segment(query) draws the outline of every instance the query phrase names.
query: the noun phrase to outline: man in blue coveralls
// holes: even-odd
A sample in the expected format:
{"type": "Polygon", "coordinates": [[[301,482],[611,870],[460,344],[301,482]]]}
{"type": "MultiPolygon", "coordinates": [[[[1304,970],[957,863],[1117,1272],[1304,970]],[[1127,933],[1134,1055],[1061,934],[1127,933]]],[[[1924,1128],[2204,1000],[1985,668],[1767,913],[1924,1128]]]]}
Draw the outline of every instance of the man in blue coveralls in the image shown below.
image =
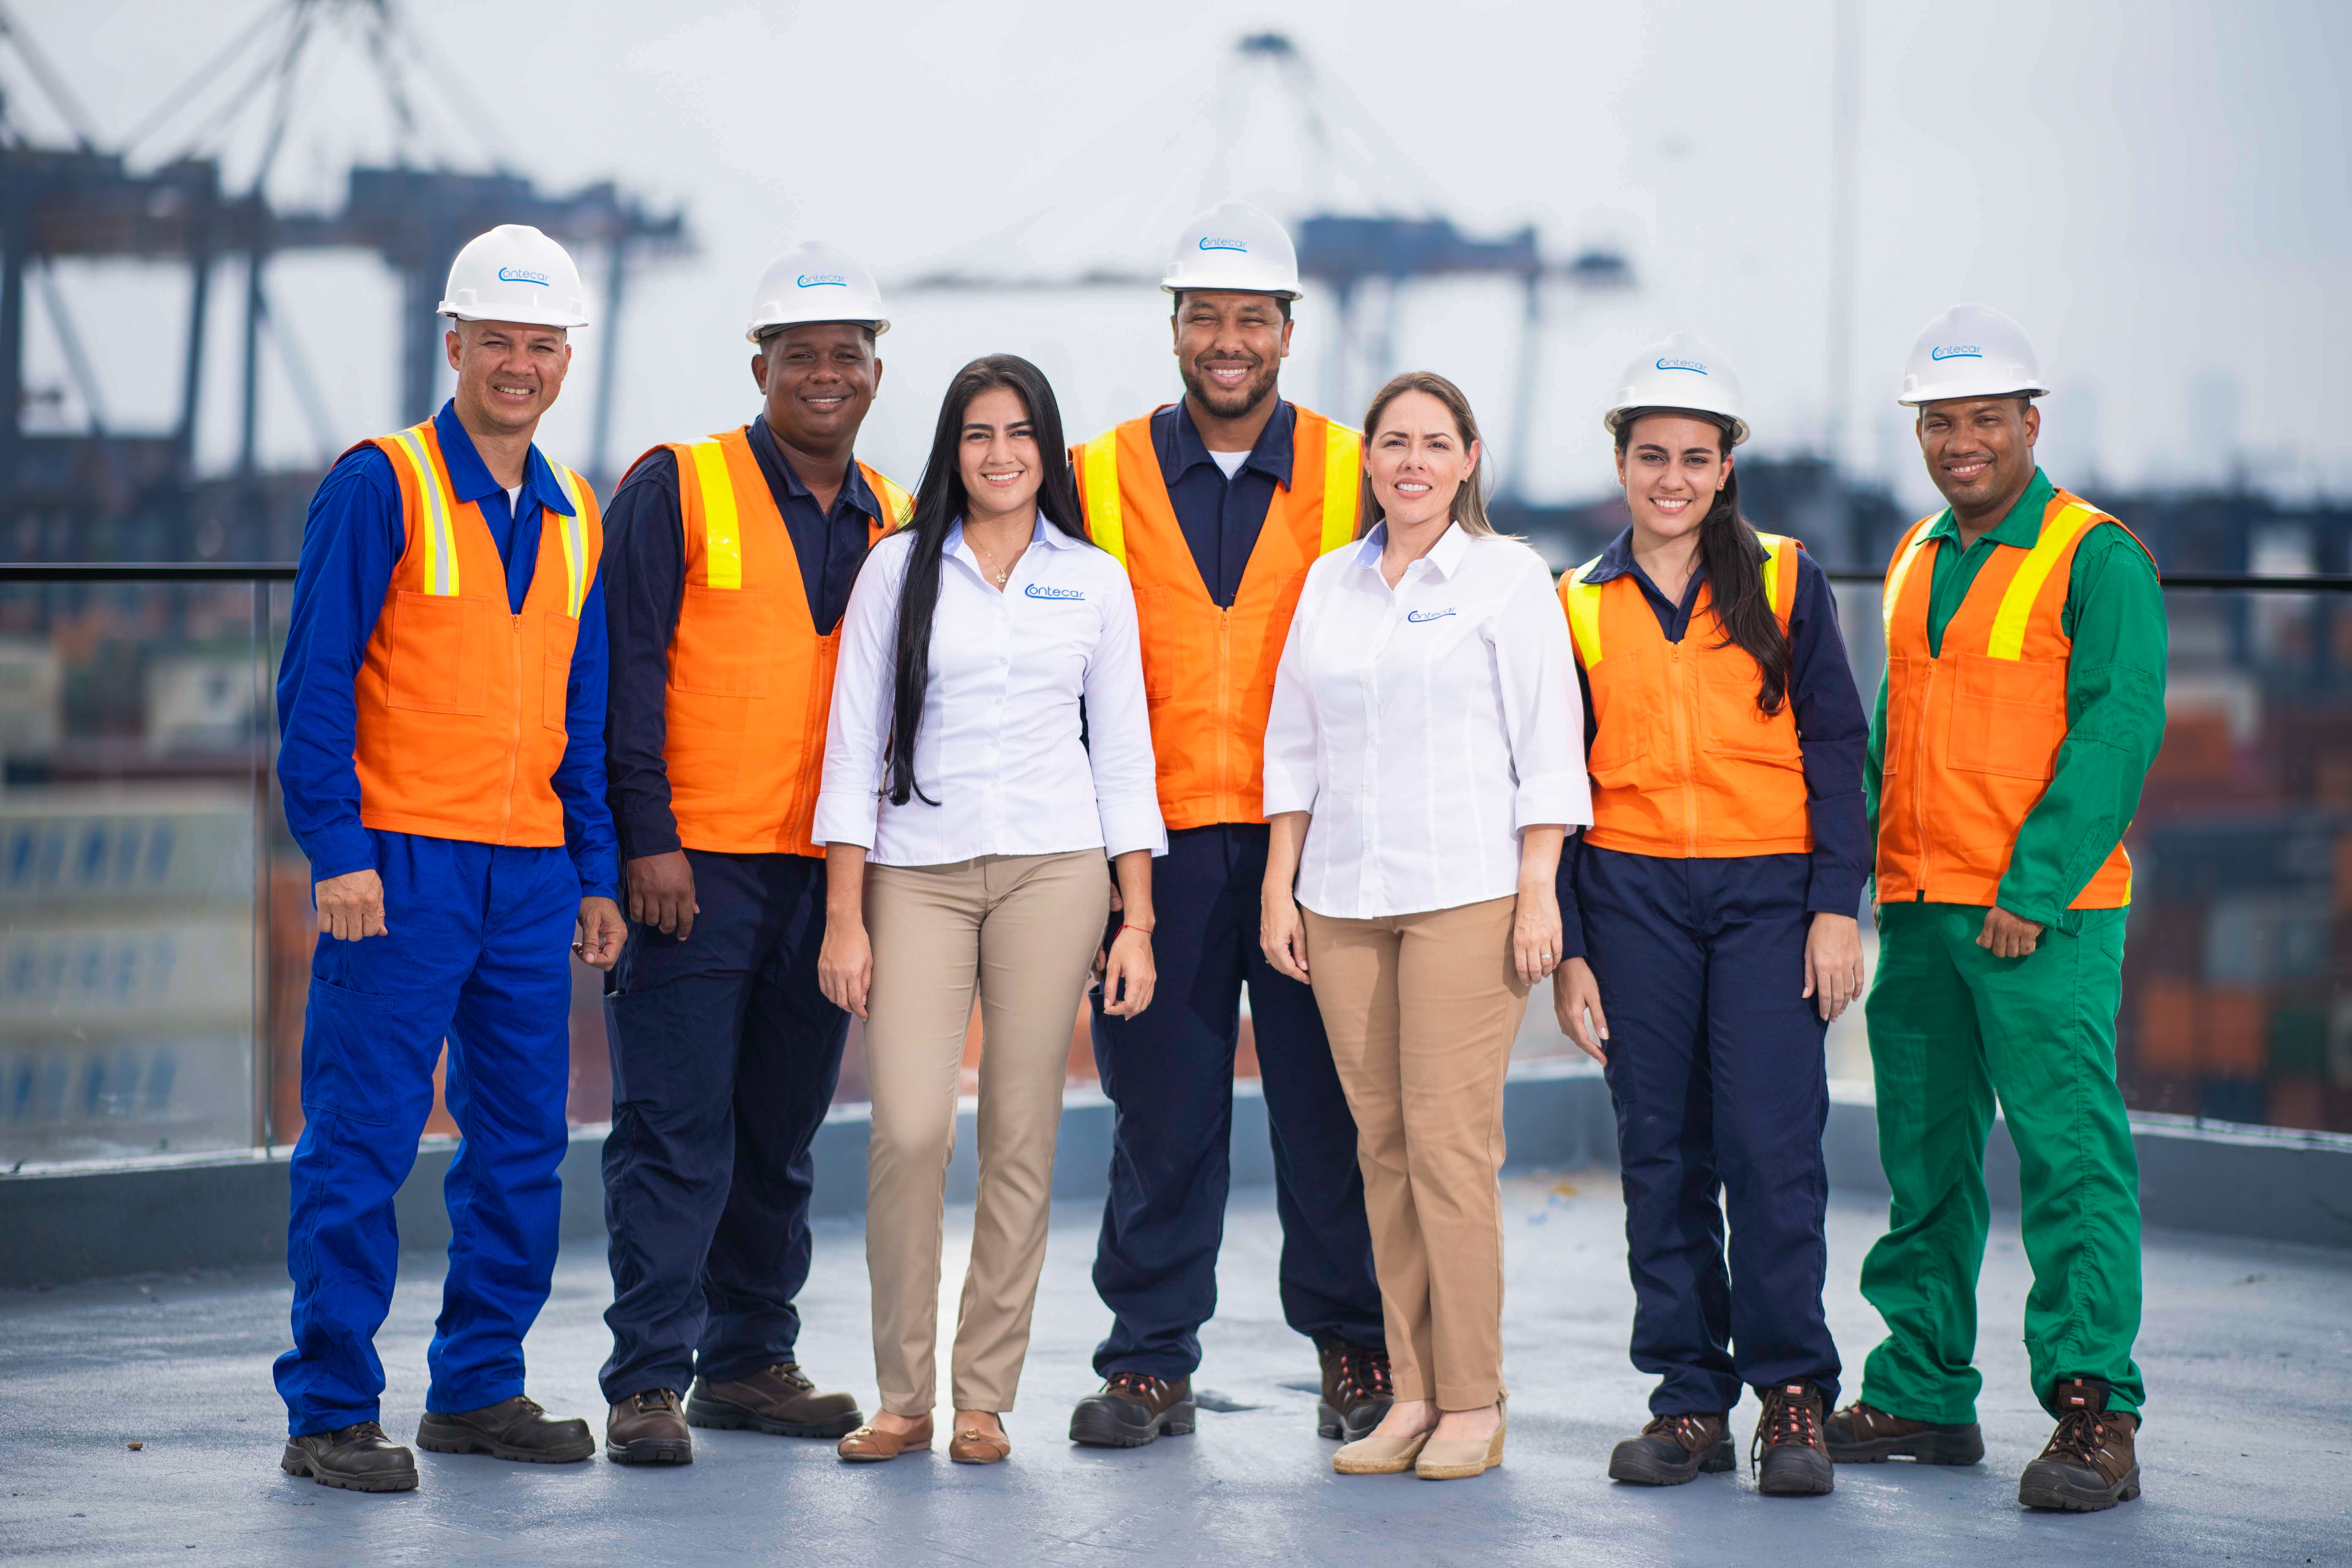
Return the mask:
{"type": "Polygon", "coordinates": [[[306,1125],[292,1161],[289,1250],[294,1346],[274,1368],[289,1422],[281,1468],[344,1489],[397,1492],[418,1485],[414,1458],[378,1425],[383,1371],[372,1342],[388,1310],[399,1252],[393,1198],[412,1167],[446,1039],[446,1101],[464,1137],[444,1184],[453,1234],[419,1447],[544,1463],[587,1459],[595,1448],[585,1421],[553,1419],[524,1394],[523,1338],[546,1299],[558,1244],[559,1164],[567,1145],[569,951],[609,970],[626,938],[615,895],[615,839],[604,796],[605,619],[597,587],[600,521],[587,484],[540,455],[531,437],[569,368],[568,329],[586,325],[578,272],[562,247],[534,228],[509,225],[476,238],[457,257],[441,305],[457,394],[431,420],[350,449],[320,485],[306,529],[278,689],[282,745],[278,767],[289,826],[310,863],[320,929],[306,1015],[301,1096],[306,1125]]]}

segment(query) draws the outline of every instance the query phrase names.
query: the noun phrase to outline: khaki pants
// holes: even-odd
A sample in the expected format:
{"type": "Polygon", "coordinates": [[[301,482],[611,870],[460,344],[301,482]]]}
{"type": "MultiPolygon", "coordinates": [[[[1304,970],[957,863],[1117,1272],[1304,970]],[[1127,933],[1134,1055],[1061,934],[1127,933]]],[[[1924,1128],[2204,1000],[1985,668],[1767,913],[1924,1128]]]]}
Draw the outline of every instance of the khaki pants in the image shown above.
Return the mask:
{"type": "Polygon", "coordinates": [[[864,908],[875,959],[866,1035],[872,1106],[866,1242],[877,1380],[883,1408],[907,1417],[933,1409],[945,1173],[953,1149],[959,1076],[976,987],[983,1020],[978,1118],[979,1189],[971,1262],[962,1295],[952,1363],[953,1407],[1000,1412],[1013,1409],[1045,1248],[1052,1171],[1074,1020],[1108,917],[1109,880],[1100,849],[1043,856],[993,857],[933,868],[867,867],[864,908]]]}
{"type": "Polygon", "coordinates": [[[1442,1410],[1482,1409],[1501,1398],[1502,1238],[1497,1173],[1504,1157],[1503,1085],[1509,1055],[1528,999],[1510,955],[1516,899],[1508,897],[1448,910],[1368,920],[1329,918],[1306,910],[1309,973],[1359,1136],[1359,1153],[1397,1398],[1434,1400],[1442,1410]]]}

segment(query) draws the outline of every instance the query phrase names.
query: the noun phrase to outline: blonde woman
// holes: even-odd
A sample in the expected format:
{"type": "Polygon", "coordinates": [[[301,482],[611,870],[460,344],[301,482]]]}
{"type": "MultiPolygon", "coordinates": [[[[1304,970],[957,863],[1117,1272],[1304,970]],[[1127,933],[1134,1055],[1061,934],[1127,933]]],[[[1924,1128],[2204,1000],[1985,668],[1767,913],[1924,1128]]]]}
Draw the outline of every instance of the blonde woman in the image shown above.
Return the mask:
{"type": "Polygon", "coordinates": [[[1354,545],[1323,556],[1309,572],[1277,672],[1265,743],[1265,811],[1273,826],[1262,909],[1262,947],[1276,968],[1312,985],[1356,1123],[1396,1400],[1372,1434],[1337,1451],[1340,1474],[1416,1472],[1433,1480],[1474,1476],[1501,1463],[1506,1431],[1501,1370],[1502,1245],[1499,1194],[1503,1077],[1530,987],[1551,973],[1564,948],[1553,879],[1567,830],[1591,820],[1580,706],[1568,637],[1545,563],[1525,544],[1496,534],[1478,493],[1481,439],[1465,397],[1444,377],[1416,372],[1391,380],[1366,415],[1361,516],[1379,520],[1354,545]]]}

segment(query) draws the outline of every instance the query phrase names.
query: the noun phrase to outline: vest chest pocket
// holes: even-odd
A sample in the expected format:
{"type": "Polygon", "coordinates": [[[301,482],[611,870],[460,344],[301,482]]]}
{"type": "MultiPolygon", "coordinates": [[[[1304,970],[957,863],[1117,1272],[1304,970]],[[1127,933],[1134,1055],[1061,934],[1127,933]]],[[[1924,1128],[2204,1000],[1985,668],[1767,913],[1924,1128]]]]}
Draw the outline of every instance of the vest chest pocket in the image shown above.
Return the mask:
{"type": "Polygon", "coordinates": [[[2065,663],[2055,660],[2001,659],[1976,653],[1958,655],[1951,702],[1948,759],[1952,768],[2035,780],[2051,779],[2066,729],[2065,663]]]}
{"type": "Polygon", "coordinates": [[[392,624],[387,659],[385,701],[388,707],[458,715],[481,715],[488,710],[488,648],[492,610],[489,601],[480,598],[432,595],[404,590],[397,592],[391,606],[392,624]]]}
{"type": "Polygon", "coordinates": [[[568,732],[569,686],[572,662],[579,633],[579,620],[567,616],[548,613],[543,618],[545,647],[542,716],[543,727],[561,732],[568,732]]]}
{"type": "Polygon", "coordinates": [[[688,583],[685,587],[675,637],[669,675],[670,689],[685,693],[733,698],[766,698],[770,693],[776,636],[774,591],[716,589],[688,583]]]}

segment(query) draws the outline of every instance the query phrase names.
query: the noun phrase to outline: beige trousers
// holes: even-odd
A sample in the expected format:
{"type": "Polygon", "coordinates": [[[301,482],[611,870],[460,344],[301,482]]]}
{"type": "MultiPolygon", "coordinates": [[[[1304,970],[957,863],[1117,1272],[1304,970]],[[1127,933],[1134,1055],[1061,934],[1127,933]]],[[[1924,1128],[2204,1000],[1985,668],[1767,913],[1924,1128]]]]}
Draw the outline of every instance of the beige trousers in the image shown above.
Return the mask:
{"type": "Polygon", "coordinates": [[[945,1173],[953,1149],[961,1068],[976,988],[983,1021],[978,1114],[979,1186],[971,1261],[963,1288],[952,1362],[953,1407],[1000,1412],[1013,1409],[1045,1253],[1054,1158],[1074,1021],[1107,921],[1109,885],[1104,852],[1097,849],[1053,855],[987,858],[934,868],[867,867],[864,902],[874,962],[865,1037],[872,1100],[866,1238],[877,1383],[884,1409],[916,1418],[934,1407],[945,1173]]]}
{"type": "Polygon", "coordinates": [[[1508,897],[1454,909],[1370,920],[1338,919],[1304,910],[1311,983],[1359,1134],[1359,1153],[1397,1398],[1434,1400],[1442,1410],[1482,1409],[1501,1398],[1502,1233],[1497,1173],[1504,1158],[1503,1086],[1511,1047],[1528,1001],[1510,953],[1516,900],[1508,897]]]}

